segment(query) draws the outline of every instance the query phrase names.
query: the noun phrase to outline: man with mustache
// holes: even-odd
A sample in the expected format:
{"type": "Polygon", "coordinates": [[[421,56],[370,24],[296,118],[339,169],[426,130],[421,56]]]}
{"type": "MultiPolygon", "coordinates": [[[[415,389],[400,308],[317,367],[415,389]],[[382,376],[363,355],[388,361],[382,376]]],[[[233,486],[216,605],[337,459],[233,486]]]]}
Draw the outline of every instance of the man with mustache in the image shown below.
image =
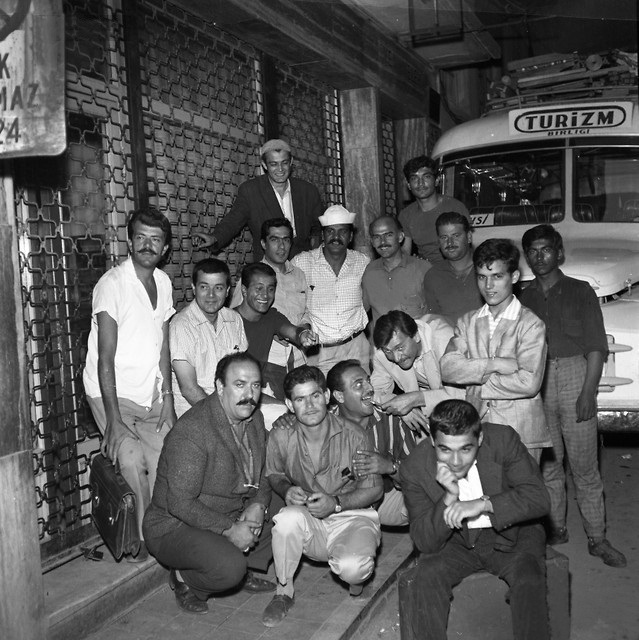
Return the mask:
{"type": "Polygon", "coordinates": [[[402,310],[414,318],[422,317],[427,312],[423,284],[425,275],[431,268],[431,262],[405,254],[401,249],[405,237],[400,223],[395,217],[384,215],[374,220],[369,226],[370,242],[380,257],[368,264],[363,274],[362,285],[365,306],[371,308],[373,324],[382,315],[393,309],[402,310]]]}
{"type": "MultiPolygon", "coordinates": [[[[98,427],[103,436],[101,451],[119,465],[122,475],[135,493],[138,524],[142,536],[142,518],[151,498],[158,460],[164,438],[176,421],[173,399],[169,350],[169,320],[174,313],[171,280],[157,267],[168,254],[171,243],[171,224],[165,216],[150,207],[133,211],[127,225],[129,258],[103,275],[94,288],[92,304],[92,323],[83,378],[87,399],[98,427]]],[[[143,542],[136,557],[127,557],[128,562],[142,562],[149,557],[143,542]]]]}
{"type": "Polygon", "coordinates": [[[264,611],[262,621],[267,628],[279,625],[294,604],[294,577],[303,553],[314,560],[328,562],[332,572],[349,585],[351,595],[356,596],[362,593],[362,584],[371,575],[375,565],[376,551],[381,538],[378,514],[372,506],[383,494],[381,477],[374,472],[362,478],[353,474],[352,461],[357,450],[368,448],[368,436],[357,426],[327,412],[329,396],[324,375],[317,367],[303,365],[287,374],[284,384],[287,408],[296,415],[292,427],[272,430],[268,439],[266,473],[273,490],[287,503],[274,517],[272,546],[277,584],[276,594],[264,611]]]}
{"type": "Polygon", "coordinates": [[[292,263],[304,272],[308,286],[307,303],[307,316],[314,332],[318,335],[319,347],[307,352],[308,362],[320,368],[325,375],[334,364],[344,359],[359,359],[367,369],[369,357],[369,344],[364,332],[368,319],[363,302],[361,285],[363,273],[370,259],[362,253],[348,248],[353,239],[353,223],[356,215],[340,205],[333,205],[327,209],[319,219],[322,229],[323,244],[319,248],[301,253],[293,258],[292,263]]]}
{"type": "Polygon", "coordinates": [[[285,141],[278,139],[270,139],[260,149],[261,164],[265,173],[240,185],[237,196],[230,211],[215,228],[213,235],[199,233],[195,235],[205,241],[203,247],[210,247],[212,252],[216,253],[231,241],[246,224],[250,228],[253,241],[253,260],[260,260],[264,254],[260,241],[260,229],[264,221],[276,217],[281,217],[289,220],[293,230],[293,241],[290,255],[318,246],[320,231],[317,220],[323,208],[319,192],[314,185],[304,180],[290,176],[293,163],[291,147],[285,141]]]}
{"type": "Polygon", "coordinates": [[[204,614],[208,612],[207,598],[211,595],[240,586],[250,592],[273,591],[275,585],[254,575],[247,567],[265,571],[271,557],[270,544],[265,527],[266,512],[271,498],[270,486],[264,474],[267,435],[261,412],[256,408],[261,392],[260,364],[246,352],[227,355],[219,361],[215,375],[216,390],[181,417],[166,439],[159,462],[157,479],[152,502],[144,518],[144,530],[149,550],[164,565],[170,569],[169,583],[179,607],[188,613],[204,614]]]}
{"type": "Polygon", "coordinates": [[[454,326],[458,318],[465,313],[479,308],[483,302],[476,281],[472,253],[472,231],[468,217],[454,211],[442,213],[436,220],[436,227],[440,250],[445,261],[435,263],[425,276],[423,282],[423,291],[428,313],[442,315],[454,326]]]}

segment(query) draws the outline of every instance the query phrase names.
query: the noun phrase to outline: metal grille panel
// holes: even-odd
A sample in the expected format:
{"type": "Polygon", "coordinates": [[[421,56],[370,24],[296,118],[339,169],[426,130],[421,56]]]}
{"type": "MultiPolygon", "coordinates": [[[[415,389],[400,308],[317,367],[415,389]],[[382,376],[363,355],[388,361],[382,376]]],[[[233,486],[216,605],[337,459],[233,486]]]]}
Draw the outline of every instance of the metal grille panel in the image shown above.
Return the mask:
{"type": "Polygon", "coordinates": [[[389,215],[397,216],[397,197],[395,185],[396,176],[395,171],[394,136],[394,128],[392,120],[382,119],[382,147],[383,169],[385,214],[389,215]]]}
{"type": "MultiPolygon", "coordinates": [[[[126,218],[133,206],[134,185],[130,151],[132,147],[124,51],[124,19],[117,0],[97,1],[65,0],[68,150],[58,158],[29,158],[15,161],[14,182],[24,316],[38,522],[45,569],[75,552],[75,547],[96,534],[91,522],[87,464],[99,445],[93,420],[84,400],[81,379],[91,321],[91,292],[100,276],[126,256],[126,218]]],[[[196,230],[209,231],[230,209],[240,184],[259,172],[258,149],[263,140],[261,53],[208,23],[161,0],[140,1],[138,21],[147,173],[144,177],[151,199],[172,221],[175,237],[167,272],[172,278],[177,309],[190,299],[190,274],[193,263],[209,254],[193,247],[192,236],[196,230]]],[[[283,65],[278,67],[277,86],[281,133],[296,149],[296,174],[315,183],[326,202],[342,201],[337,92],[283,65]]],[[[250,257],[250,236],[247,230],[222,254],[235,274],[250,257]]]]}

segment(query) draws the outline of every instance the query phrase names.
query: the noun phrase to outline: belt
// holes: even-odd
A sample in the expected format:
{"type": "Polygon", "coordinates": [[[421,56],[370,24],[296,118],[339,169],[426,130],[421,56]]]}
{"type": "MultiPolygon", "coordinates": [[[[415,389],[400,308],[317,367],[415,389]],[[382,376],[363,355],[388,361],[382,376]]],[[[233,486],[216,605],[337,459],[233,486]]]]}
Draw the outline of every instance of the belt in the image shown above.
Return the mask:
{"type": "Polygon", "coordinates": [[[334,347],[343,345],[353,340],[361,334],[364,331],[362,330],[356,332],[349,337],[338,341],[326,343],[321,343],[321,347],[334,347]]]}

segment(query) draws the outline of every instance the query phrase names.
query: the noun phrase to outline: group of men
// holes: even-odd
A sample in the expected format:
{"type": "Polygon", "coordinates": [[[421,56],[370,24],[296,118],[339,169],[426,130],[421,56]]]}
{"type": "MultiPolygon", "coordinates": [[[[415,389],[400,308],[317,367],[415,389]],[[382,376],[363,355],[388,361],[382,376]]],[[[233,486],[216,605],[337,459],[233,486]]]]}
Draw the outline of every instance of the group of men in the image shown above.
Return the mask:
{"type": "Polygon", "coordinates": [[[302,555],[327,563],[357,597],[374,569],[381,525],[407,525],[420,554],[414,622],[431,638],[445,638],[451,588],[467,575],[483,567],[509,582],[515,638],[548,637],[545,596],[543,516],[553,545],[567,541],[564,454],[569,460],[591,553],[611,566],[625,566],[625,557],[606,540],[602,482],[597,469],[596,392],[608,346],[596,297],[588,285],[564,276],[559,267],[564,258],[561,236],[548,224],[527,231],[522,242],[526,259],[536,277],[517,299],[513,293],[520,276],[518,248],[507,240],[487,240],[473,251],[469,215],[462,203],[436,193],[437,164],[425,156],[408,161],[404,176],[416,201],[395,217],[381,215],[368,228],[377,260],[351,249],[355,214],[336,204],[324,210],[315,186],[291,176],[292,152],[285,141],[269,140],[260,151],[265,174],[242,185],[232,209],[211,235],[198,234],[215,253],[246,224],[252,230],[256,262],[245,266],[228,309],[231,279],[227,264],[213,257],[197,262],[192,273],[193,300],[174,316],[170,279],[159,268],[171,249],[171,223],[154,209],[136,210],[128,223],[129,259],[102,276],[93,294],[93,322],[84,377],[87,398],[103,437],[102,447],[135,491],[143,546],[133,562],[152,556],[171,569],[169,583],[182,610],[206,614],[208,596],[240,586],[254,592],[276,590],[262,617],[266,627],[280,624],[294,603],[294,577],[302,555]],[[257,577],[273,559],[277,584],[257,577]],[[370,310],[372,346],[366,334],[370,310]]]}

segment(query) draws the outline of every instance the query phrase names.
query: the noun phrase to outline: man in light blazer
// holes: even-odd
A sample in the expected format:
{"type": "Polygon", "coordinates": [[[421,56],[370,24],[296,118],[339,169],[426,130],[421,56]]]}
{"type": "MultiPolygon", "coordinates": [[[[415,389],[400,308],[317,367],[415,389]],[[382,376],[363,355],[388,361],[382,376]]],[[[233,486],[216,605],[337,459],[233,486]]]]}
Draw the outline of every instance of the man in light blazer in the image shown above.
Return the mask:
{"type": "Polygon", "coordinates": [[[217,225],[212,234],[196,233],[195,235],[203,240],[202,247],[210,247],[211,253],[216,253],[231,242],[244,226],[248,226],[251,232],[253,245],[253,261],[260,261],[264,253],[261,244],[261,227],[266,220],[283,216],[291,222],[293,230],[293,242],[291,247],[290,258],[300,252],[319,246],[321,230],[318,218],[325,210],[317,189],[312,183],[290,176],[293,160],[291,148],[284,140],[273,139],[266,142],[260,149],[261,163],[265,173],[240,185],[237,196],[230,211],[217,225]]]}
{"type": "Polygon", "coordinates": [[[483,420],[512,426],[538,462],[543,448],[551,445],[540,393],[544,372],[546,352],[545,325],[532,311],[522,306],[513,294],[513,287],[519,280],[519,250],[510,240],[491,239],[482,243],[475,251],[473,257],[479,290],[486,303],[481,309],[464,314],[457,322],[454,335],[441,361],[442,378],[451,383],[466,385],[466,399],[475,406],[483,420]]]}

